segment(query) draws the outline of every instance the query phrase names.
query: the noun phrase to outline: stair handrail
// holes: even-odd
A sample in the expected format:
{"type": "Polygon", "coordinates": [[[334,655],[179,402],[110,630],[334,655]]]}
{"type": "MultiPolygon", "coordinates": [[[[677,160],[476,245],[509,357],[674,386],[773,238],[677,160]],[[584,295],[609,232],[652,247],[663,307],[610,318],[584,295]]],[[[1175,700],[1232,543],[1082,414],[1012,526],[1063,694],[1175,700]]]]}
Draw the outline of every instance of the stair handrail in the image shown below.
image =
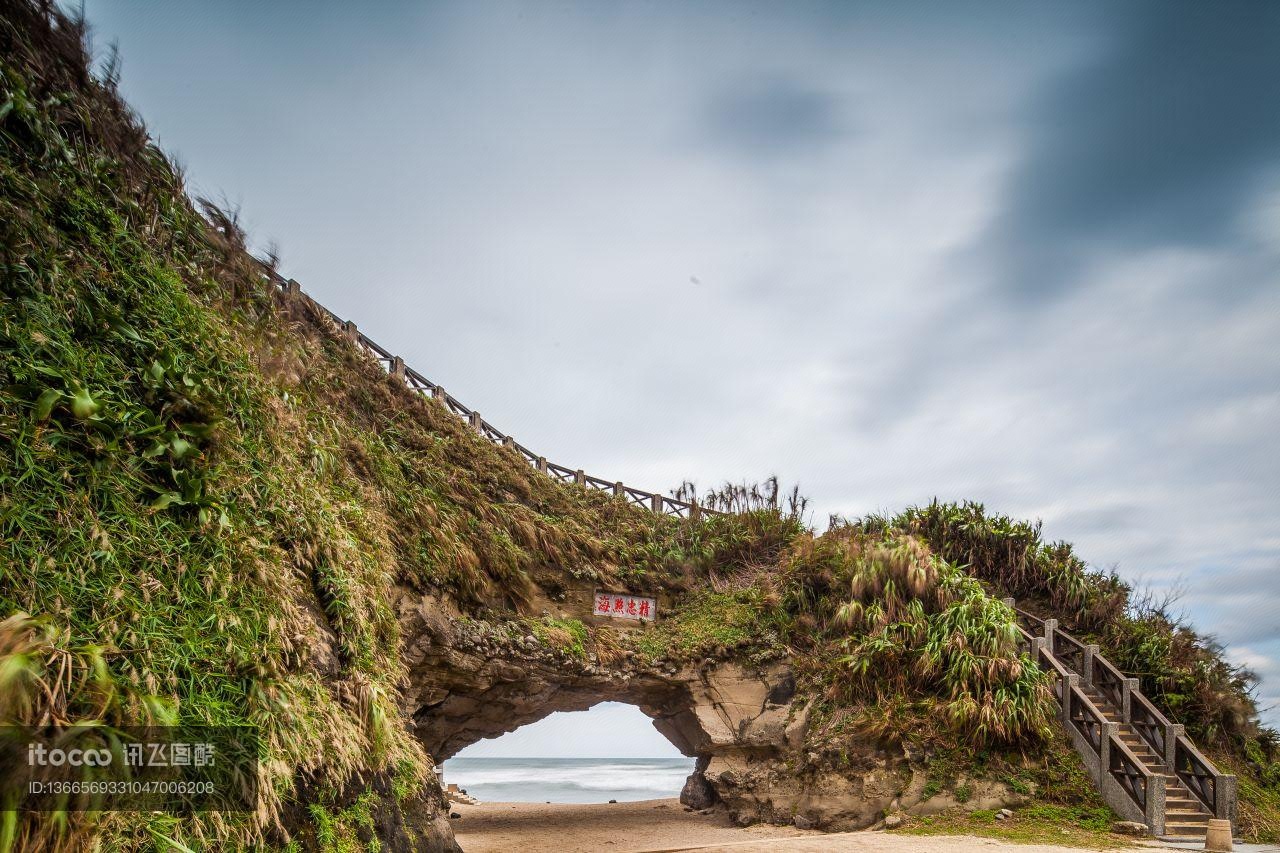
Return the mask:
{"type": "Polygon", "coordinates": [[[1173,771],[1192,793],[1217,817],[1221,804],[1219,800],[1219,780],[1224,774],[1219,773],[1216,768],[1195,746],[1183,733],[1175,736],[1174,761],[1173,771]]]}
{"type": "MultiPolygon", "coordinates": [[[[1184,726],[1170,721],[1138,687],[1138,679],[1128,677],[1097,650],[1097,646],[1087,646],[1059,627],[1057,620],[1039,618],[1017,607],[1011,598],[1006,600],[1018,619],[1043,626],[1045,637],[1038,645],[1037,662],[1048,665],[1056,673],[1055,690],[1063,707],[1065,720],[1081,734],[1097,757],[1101,748],[1088,734],[1092,720],[1075,718],[1075,706],[1079,703],[1089,717],[1095,717],[1106,723],[1106,717],[1076,684],[1068,691],[1061,686],[1069,683],[1068,674],[1084,679],[1086,686],[1096,686],[1100,672],[1107,683],[1118,681],[1121,692],[1117,708],[1122,711],[1125,722],[1150,746],[1157,757],[1215,817],[1228,820],[1235,826],[1237,781],[1235,775],[1222,773],[1186,736],[1184,726]],[[1082,664],[1074,670],[1068,664],[1078,656],[1082,664]],[[1059,650],[1064,645],[1070,650],[1065,657],[1059,650]]],[[[1127,757],[1150,772],[1123,742],[1116,737],[1127,757]]]]}
{"type": "Polygon", "coordinates": [[[1106,716],[1077,684],[1071,684],[1066,694],[1070,697],[1070,704],[1067,710],[1068,721],[1088,742],[1096,757],[1101,755],[1104,736],[1104,727],[1108,721],[1106,716]]]}
{"type": "Polygon", "coordinates": [[[1086,661],[1088,657],[1088,650],[1085,644],[1081,643],[1068,633],[1055,626],[1052,653],[1072,671],[1084,677],[1086,670],[1086,661]]]}
{"type": "Polygon", "coordinates": [[[422,374],[406,365],[403,360],[360,331],[353,322],[345,320],[301,290],[299,283],[293,279],[287,279],[267,264],[259,262],[265,278],[285,295],[305,300],[335,324],[342,335],[359,349],[369,354],[389,374],[423,397],[437,401],[448,411],[467,421],[477,434],[495,444],[510,448],[538,471],[566,483],[575,483],[588,489],[609,492],[629,505],[634,505],[661,515],[695,519],[701,515],[720,516],[728,513],[703,507],[695,501],[686,501],[587,474],[583,471],[552,463],[515,441],[513,437],[503,432],[422,374]]]}
{"type": "Polygon", "coordinates": [[[1118,734],[1113,732],[1109,735],[1108,752],[1108,771],[1120,786],[1129,796],[1143,813],[1147,813],[1148,799],[1153,787],[1153,781],[1156,774],[1142,762],[1118,734]]]}
{"type": "Polygon", "coordinates": [[[1163,713],[1141,691],[1133,690],[1130,695],[1130,710],[1128,722],[1139,736],[1149,745],[1158,756],[1166,757],[1168,749],[1168,734],[1174,726],[1163,713]]]}
{"type": "Polygon", "coordinates": [[[1092,654],[1091,671],[1091,681],[1104,698],[1109,699],[1117,709],[1124,710],[1124,697],[1126,676],[1102,654],[1096,652],[1092,654]]]}

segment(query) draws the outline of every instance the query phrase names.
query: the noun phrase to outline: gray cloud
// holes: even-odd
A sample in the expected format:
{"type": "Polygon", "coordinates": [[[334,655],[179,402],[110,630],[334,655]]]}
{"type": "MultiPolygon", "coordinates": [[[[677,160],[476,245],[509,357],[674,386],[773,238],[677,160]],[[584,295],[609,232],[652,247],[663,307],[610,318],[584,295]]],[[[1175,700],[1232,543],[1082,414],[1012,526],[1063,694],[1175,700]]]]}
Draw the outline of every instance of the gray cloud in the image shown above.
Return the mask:
{"type": "Polygon", "coordinates": [[[1035,94],[1027,122],[1028,150],[1013,175],[1006,204],[990,235],[1005,257],[995,259],[1008,290],[1033,301],[1079,283],[1090,262],[1109,252],[1172,246],[1210,247],[1239,238],[1239,217],[1257,191],[1260,179],[1280,158],[1280,5],[1262,0],[1213,4],[1165,1],[1116,7],[1103,54],[1035,94]]]}
{"type": "Polygon", "coordinates": [[[767,158],[811,154],[847,134],[849,130],[836,97],[786,77],[772,76],[735,81],[712,93],[706,108],[706,131],[712,141],[744,155],[767,158]]]}

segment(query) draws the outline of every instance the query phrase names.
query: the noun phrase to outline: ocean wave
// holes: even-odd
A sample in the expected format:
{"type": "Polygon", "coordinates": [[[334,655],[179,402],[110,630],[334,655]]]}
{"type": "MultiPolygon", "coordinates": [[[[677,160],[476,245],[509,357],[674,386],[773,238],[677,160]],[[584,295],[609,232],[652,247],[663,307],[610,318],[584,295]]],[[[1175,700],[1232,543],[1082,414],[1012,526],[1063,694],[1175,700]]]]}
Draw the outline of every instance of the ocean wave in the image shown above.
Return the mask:
{"type": "Polygon", "coordinates": [[[543,759],[504,760],[498,759],[456,759],[445,764],[445,780],[459,785],[481,800],[502,801],[544,800],[574,802],[611,799],[628,800],[676,796],[693,768],[693,761],[681,759],[646,762],[602,760],[598,763],[580,759],[563,760],[543,759]]]}

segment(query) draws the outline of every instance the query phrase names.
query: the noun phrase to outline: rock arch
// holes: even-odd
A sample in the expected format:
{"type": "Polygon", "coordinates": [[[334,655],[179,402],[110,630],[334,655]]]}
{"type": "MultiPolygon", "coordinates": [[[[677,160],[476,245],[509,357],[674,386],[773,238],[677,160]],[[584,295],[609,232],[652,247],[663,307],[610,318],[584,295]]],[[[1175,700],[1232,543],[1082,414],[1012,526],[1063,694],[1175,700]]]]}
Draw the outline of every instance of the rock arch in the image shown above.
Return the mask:
{"type": "Polygon", "coordinates": [[[796,693],[794,674],[786,660],[755,666],[738,660],[709,658],[693,664],[649,663],[625,656],[611,663],[549,647],[528,632],[526,624],[501,618],[491,621],[463,618],[446,599],[405,595],[399,613],[409,678],[402,702],[415,732],[435,761],[443,761],[481,739],[496,737],[560,711],[584,710],[604,700],[637,705],[680,753],[698,759],[680,799],[697,809],[722,802],[740,824],[762,821],[837,828],[867,827],[892,808],[911,809],[923,802],[924,779],[911,772],[902,754],[870,746],[836,770],[828,758],[804,750],[812,703],[796,693]]]}

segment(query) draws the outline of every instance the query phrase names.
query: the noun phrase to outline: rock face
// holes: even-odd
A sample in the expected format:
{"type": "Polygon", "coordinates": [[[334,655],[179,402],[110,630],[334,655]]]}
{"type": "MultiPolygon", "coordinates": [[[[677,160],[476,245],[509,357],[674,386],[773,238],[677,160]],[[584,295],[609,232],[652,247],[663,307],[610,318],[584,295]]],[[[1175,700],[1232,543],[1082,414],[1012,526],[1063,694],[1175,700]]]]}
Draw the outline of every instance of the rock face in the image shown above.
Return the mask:
{"type": "Polygon", "coordinates": [[[709,762],[709,756],[700,756],[697,761],[694,772],[688,777],[680,795],[680,802],[692,810],[700,810],[709,809],[719,801],[714,789],[705,777],[705,771],[709,762]]]}
{"type": "MultiPolygon", "coordinates": [[[[495,737],[559,711],[584,710],[604,700],[633,704],[653,719],[654,726],[681,752],[698,760],[681,793],[681,802],[697,810],[723,803],[738,824],[765,822],[831,829],[856,829],[874,825],[889,811],[929,815],[956,803],[945,795],[925,798],[925,773],[912,770],[904,753],[867,746],[844,750],[840,760],[804,750],[812,702],[796,692],[795,676],[785,660],[754,666],[739,661],[706,659],[698,663],[642,662],[623,654],[611,662],[546,646],[517,622],[485,622],[461,618],[446,600],[404,597],[399,613],[410,680],[403,702],[417,734],[434,760],[442,762],[477,740],[495,737]]],[[[994,808],[1018,801],[1005,790],[989,786],[972,799],[974,808],[994,808]]]]}

